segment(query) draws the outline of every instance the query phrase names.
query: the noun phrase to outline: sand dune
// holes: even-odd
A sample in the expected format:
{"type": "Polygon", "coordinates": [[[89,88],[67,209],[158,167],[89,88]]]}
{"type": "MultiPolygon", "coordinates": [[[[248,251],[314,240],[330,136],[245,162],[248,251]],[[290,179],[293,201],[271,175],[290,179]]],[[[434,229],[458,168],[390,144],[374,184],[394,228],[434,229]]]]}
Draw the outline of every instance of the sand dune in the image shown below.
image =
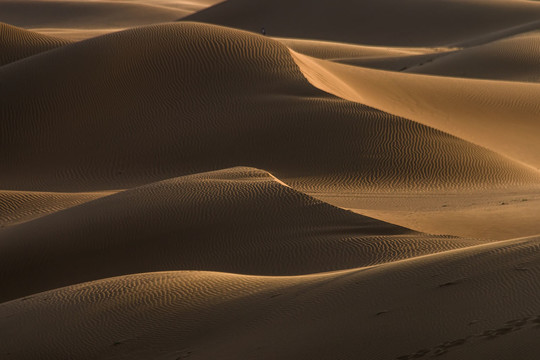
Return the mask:
{"type": "Polygon", "coordinates": [[[430,62],[408,68],[406,72],[457,77],[462,77],[531,82],[540,82],[540,31],[534,31],[496,41],[449,54],[430,62]]]}
{"type": "Polygon", "coordinates": [[[457,51],[460,48],[438,47],[403,47],[373,46],[341,43],[337,42],[322,41],[288,38],[274,38],[296,52],[318,58],[346,64],[370,67],[387,70],[400,71],[424,63],[430,62],[437,58],[457,51]]]}
{"type": "Polygon", "coordinates": [[[538,359],[540,241],[540,144],[539,2],[522,0],[287,0],[0,0],[0,359],[374,359],[538,359]]]}
{"type": "MultiPolygon", "coordinates": [[[[167,178],[241,165],[265,169],[301,191],[329,191],[340,189],[378,191],[394,191],[401,189],[487,188],[538,184],[540,176],[536,171],[483,148],[423,125],[329,95],[309,84],[287,48],[279,42],[249,33],[210,25],[179,23],[140,28],[108,35],[69,45],[1,68],[2,92],[10,96],[0,96],[0,113],[2,117],[0,179],[5,190],[74,191],[97,191],[132,187],[167,178]],[[129,68],[125,66],[125,58],[130,60],[129,68]]],[[[327,84],[341,86],[339,82],[329,79],[327,84]]],[[[526,111],[537,104],[516,111],[526,111]]]]}
{"type": "Polygon", "coordinates": [[[540,233],[540,224],[538,220],[538,214],[540,210],[540,198],[537,190],[525,191],[509,189],[498,191],[471,191],[425,192],[421,193],[409,192],[399,192],[388,194],[375,194],[367,192],[312,194],[319,199],[364,215],[373,217],[409,228],[434,234],[448,234],[494,240],[503,240],[518,236],[522,237],[534,235],[540,233]]]}
{"type": "Polygon", "coordinates": [[[535,168],[540,167],[540,146],[535,136],[540,129],[538,118],[540,111],[540,84],[454,78],[398,73],[344,65],[293,53],[306,77],[316,86],[337,96],[362,103],[398,116],[402,116],[449,133],[471,142],[485,147],[535,168]],[[508,123],[508,119],[513,119],[513,124],[508,123]]]}
{"type": "Polygon", "coordinates": [[[27,192],[28,191],[0,191],[0,227],[2,228],[26,221],[49,214],[111,194],[110,192],[76,193],[27,192]]]}
{"type": "MultiPolygon", "coordinates": [[[[203,1],[199,7],[188,1],[117,1],[113,0],[107,1],[90,1],[48,0],[44,1],[34,0],[0,0],[0,21],[26,28],[41,28],[45,27],[60,28],[83,28],[124,27],[171,21],[180,16],[185,16],[203,7],[203,1]]],[[[212,1],[205,1],[209,6],[212,1]]]]}
{"type": "Polygon", "coordinates": [[[0,235],[0,286],[11,291],[2,293],[1,298],[5,300],[61,286],[123,274],[164,270],[213,270],[249,274],[278,275],[294,275],[371,265],[481,243],[474,240],[430,236],[335,208],[291,189],[264,171],[246,168],[237,168],[173,179],[122,192],[4,230],[0,235]],[[30,283],[21,280],[30,277],[34,280],[30,283]]]}
{"type": "Polygon", "coordinates": [[[483,38],[492,33],[537,21],[540,16],[540,4],[534,1],[498,0],[492,1],[482,0],[462,1],[456,0],[442,1],[420,0],[410,0],[406,2],[400,0],[358,1],[351,0],[299,1],[276,0],[272,1],[230,0],[188,16],[184,20],[211,23],[258,32],[264,26],[270,36],[325,40],[359,44],[405,46],[438,46],[456,44],[478,38],[483,38]]]}
{"type": "Polygon", "coordinates": [[[141,358],[160,358],[227,359],[246,358],[269,359],[330,358],[409,359],[442,355],[449,359],[534,359],[539,348],[536,336],[539,319],[537,278],[539,273],[538,238],[530,238],[487,245],[367,268],[317,275],[280,278],[255,277],[203,272],[170,272],[132,275],[68,287],[1,304],[0,313],[4,339],[0,351],[16,359],[36,357],[51,359],[69,356],[77,358],[123,358],[127,354],[141,358]],[[49,330],[44,333],[34,326],[36,322],[49,330]],[[393,338],[391,346],[386,342],[393,338]]]}
{"type": "Polygon", "coordinates": [[[79,40],[96,36],[130,27],[170,21],[187,16],[195,12],[220,2],[221,0],[94,0],[0,0],[0,21],[39,32],[44,34],[72,40],[79,40]]]}
{"type": "Polygon", "coordinates": [[[68,44],[69,42],[65,40],[44,35],[22,29],[6,24],[0,23],[0,49],[2,50],[0,53],[0,66],[58,47],[68,44]]]}

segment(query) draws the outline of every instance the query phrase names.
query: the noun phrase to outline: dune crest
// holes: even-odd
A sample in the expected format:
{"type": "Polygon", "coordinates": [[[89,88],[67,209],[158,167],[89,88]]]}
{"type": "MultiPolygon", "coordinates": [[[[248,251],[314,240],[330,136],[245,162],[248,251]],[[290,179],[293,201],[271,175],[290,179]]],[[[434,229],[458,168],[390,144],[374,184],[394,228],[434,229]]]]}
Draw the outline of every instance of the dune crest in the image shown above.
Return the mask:
{"type": "Polygon", "coordinates": [[[9,24],[0,23],[0,66],[52,49],[66,45],[70,43],[69,41],[36,33],[9,25],[9,24]]]}
{"type": "Polygon", "coordinates": [[[293,52],[292,53],[306,77],[313,85],[337,96],[364,104],[398,116],[402,116],[459,137],[472,143],[477,144],[521,162],[536,169],[540,167],[540,146],[535,136],[540,130],[540,124],[537,120],[540,112],[540,84],[507,82],[443,77],[401,73],[371,69],[346,65],[309,57],[293,52]],[[514,119],[515,123],[510,124],[507,119],[514,119]]]}
{"type": "MultiPolygon", "coordinates": [[[[476,189],[529,186],[540,183],[538,172],[478,146],[412,121],[329,95],[309,83],[286,47],[277,41],[243,31],[202,24],[179,23],[143,27],[107,35],[69,45],[1,68],[2,93],[10,95],[0,97],[0,113],[2,117],[0,179],[5,190],[26,190],[70,192],[111,190],[134,187],[163,179],[234,166],[240,164],[265,169],[301,191],[382,191],[466,188],[476,189]],[[127,68],[124,59],[131,60],[127,68]]],[[[327,86],[345,88],[338,75],[326,81],[327,86]]],[[[353,83],[350,87],[350,98],[358,91],[353,83]]]]}
{"type": "Polygon", "coordinates": [[[539,356],[540,295],[540,63],[540,1],[507,0],[0,0],[0,360],[229,359],[404,360],[436,358],[459,360],[538,360],[539,356]]]}
{"type": "Polygon", "coordinates": [[[45,360],[68,356],[83,357],[122,358],[127,352],[142,358],[249,358],[268,359],[329,358],[412,359],[422,356],[441,356],[452,359],[505,358],[533,359],[539,348],[536,338],[539,310],[537,278],[540,268],[538,237],[485,245],[367,268],[332,273],[291,277],[260,277],[204,272],[168,272],[130,275],[67,287],[0,304],[0,317],[6,329],[0,351],[21,359],[39,356],[45,360]],[[44,333],[34,326],[36,322],[50,330],[44,333]],[[390,347],[386,342],[389,337],[395,340],[390,347]],[[321,345],[313,345],[324,339],[321,345]]]}
{"type": "Polygon", "coordinates": [[[0,280],[1,287],[12,289],[1,296],[3,300],[80,282],[129,273],[168,270],[210,270],[250,274],[279,275],[294,275],[365,266],[481,243],[480,241],[443,236],[430,236],[336,208],[291,189],[266,172],[248,168],[236,168],[172,179],[120,192],[31,221],[4,229],[0,234],[0,280]],[[34,279],[30,284],[20,280],[27,276],[34,279]],[[91,264],[100,264],[97,269],[91,264]]]}

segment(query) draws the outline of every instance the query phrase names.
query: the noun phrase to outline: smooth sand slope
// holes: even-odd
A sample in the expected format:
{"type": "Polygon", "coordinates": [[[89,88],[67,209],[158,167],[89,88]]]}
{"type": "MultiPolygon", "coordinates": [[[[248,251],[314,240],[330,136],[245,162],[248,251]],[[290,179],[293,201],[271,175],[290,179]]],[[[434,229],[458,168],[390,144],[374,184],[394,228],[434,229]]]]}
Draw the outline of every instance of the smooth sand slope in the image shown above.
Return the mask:
{"type": "Polygon", "coordinates": [[[70,42],[65,40],[44,35],[29,31],[6,24],[0,23],[0,66],[58,47],[66,45],[70,42]]]}
{"type": "Polygon", "coordinates": [[[248,274],[275,275],[294,275],[371,265],[481,243],[473,240],[425,235],[336,208],[293,190],[263,171],[247,168],[225,170],[172,179],[119,193],[4,230],[0,235],[0,286],[5,289],[0,298],[4,300],[58,287],[101,278],[132,273],[166,270],[212,270],[248,274]]]}
{"type": "Polygon", "coordinates": [[[455,78],[409,74],[377,70],[340,64],[293,53],[303,72],[312,84],[328,92],[353,101],[357,101],[392,114],[398,115],[441,130],[471,142],[485,147],[535,168],[540,168],[540,146],[535,135],[540,131],[539,115],[540,111],[540,84],[455,78]]]}
{"type": "Polygon", "coordinates": [[[446,359],[535,359],[540,350],[537,338],[540,315],[539,289],[537,280],[540,271],[539,242],[538,237],[493,244],[360,269],[327,274],[280,278],[255,277],[203,272],[170,272],[132,275],[68,287],[0,304],[1,353],[13,359],[54,359],[68,357],[75,359],[107,358],[202,359],[413,359],[439,356],[446,359]]]}
{"type": "Polygon", "coordinates": [[[540,18],[540,3],[533,1],[509,0],[472,0],[468,1],[452,0],[441,1],[423,0],[382,0],[378,1],[330,0],[317,1],[301,0],[292,1],[286,0],[229,0],[186,17],[182,20],[212,23],[257,32],[264,26],[270,36],[275,36],[334,41],[359,44],[405,46],[437,46],[457,44],[479,38],[485,39],[486,35],[538,22],[540,18]]]}
{"type": "MultiPolygon", "coordinates": [[[[316,192],[348,189],[352,191],[395,191],[399,189],[476,189],[529,186],[539,183],[540,176],[536,170],[512,161],[498,154],[426,126],[329,95],[309,83],[286,47],[279,42],[246,32],[209,25],[178,23],[145,27],[112,34],[76,43],[0,68],[1,91],[0,102],[1,127],[0,180],[5,190],[82,191],[128,188],[167,178],[240,165],[251,166],[267,170],[298,189],[316,192]]],[[[329,86],[341,86],[339,81],[328,79],[329,86]]]]}

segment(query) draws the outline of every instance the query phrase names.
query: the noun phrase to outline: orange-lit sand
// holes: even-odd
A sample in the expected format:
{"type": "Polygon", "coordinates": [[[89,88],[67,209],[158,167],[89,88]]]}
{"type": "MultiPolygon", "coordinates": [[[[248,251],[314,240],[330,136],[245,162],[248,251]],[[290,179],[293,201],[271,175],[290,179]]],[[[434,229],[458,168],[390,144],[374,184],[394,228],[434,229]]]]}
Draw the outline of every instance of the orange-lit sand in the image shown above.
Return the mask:
{"type": "Polygon", "coordinates": [[[538,327],[540,323],[540,55],[540,2],[515,0],[398,0],[334,1],[234,0],[148,1],[0,0],[0,359],[428,359],[539,359],[538,327]]]}

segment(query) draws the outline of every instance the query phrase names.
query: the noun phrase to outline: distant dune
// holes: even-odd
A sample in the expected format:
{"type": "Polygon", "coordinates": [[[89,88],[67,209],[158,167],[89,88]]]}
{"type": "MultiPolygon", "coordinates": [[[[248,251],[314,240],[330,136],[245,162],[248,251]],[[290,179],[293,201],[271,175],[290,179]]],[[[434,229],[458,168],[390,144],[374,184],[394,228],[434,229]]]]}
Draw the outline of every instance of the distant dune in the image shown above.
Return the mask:
{"type": "Polygon", "coordinates": [[[163,359],[335,359],[404,360],[432,358],[486,360],[538,359],[540,237],[540,2],[519,0],[339,0],[335,1],[277,0],[0,0],[0,359],[163,359]]]}
{"type": "Polygon", "coordinates": [[[0,23],[0,46],[2,50],[0,54],[0,66],[40,53],[52,49],[69,44],[69,41],[58,38],[52,37],[29,31],[6,24],[0,23]]]}
{"type": "Polygon", "coordinates": [[[346,42],[356,44],[399,46],[436,46],[451,45],[484,37],[494,32],[539,21],[540,17],[540,4],[534,1],[508,0],[475,0],[467,1],[451,0],[443,1],[421,0],[408,0],[406,4],[401,0],[358,1],[352,0],[324,0],[320,1],[298,0],[294,1],[282,0],[229,0],[184,18],[182,20],[211,23],[258,32],[265,26],[269,35],[274,36],[346,42]]]}

